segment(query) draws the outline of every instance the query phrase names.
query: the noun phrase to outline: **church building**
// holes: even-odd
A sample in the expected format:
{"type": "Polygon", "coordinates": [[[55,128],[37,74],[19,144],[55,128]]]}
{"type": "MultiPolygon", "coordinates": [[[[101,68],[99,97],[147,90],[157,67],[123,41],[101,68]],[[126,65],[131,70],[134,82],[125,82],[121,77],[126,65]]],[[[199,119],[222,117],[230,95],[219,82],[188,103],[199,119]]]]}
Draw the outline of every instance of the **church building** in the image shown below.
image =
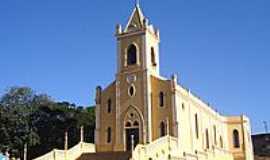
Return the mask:
{"type": "Polygon", "coordinates": [[[249,120],[245,115],[237,116],[224,116],[217,112],[189,90],[180,85],[176,75],[172,75],[169,79],[161,76],[159,71],[160,67],[159,58],[159,54],[160,34],[158,29],[154,27],[144,15],[138,3],[132,13],[126,26],[117,25],[115,34],[117,45],[117,66],[115,80],[108,86],[103,88],[99,86],[96,89],[96,119],[95,144],[88,144],[83,141],[83,131],[81,131],[81,140],[78,145],[68,149],[67,140],[66,136],[65,150],[54,150],[42,156],[34,160],[141,160],[254,160],[253,155],[253,148],[251,138],[251,129],[249,120]]]}
{"type": "Polygon", "coordinates": [[[96,89],[96,124],[95,139],[96,153],[132,151],[132,157],[136,160],[145,159],[149,160],[162,159],[204,160],[208,159],[215,160],[253,160],[253,151],[251,139],[251,132],[249,119],[245,115],[237,116],[224,116],[215,111],[206,103],[196,96],[189,90],[180,85],[176,75],[166,78],[160,75],[159,49],[160,39],[160,33],[158,29],[154,27],[144,15],[138,3],[132,13],[126,26],[117,25],[115,34],[117,45],[117,67],[115,80],[108,86],[103,88],[99,86],[96,89]]]}

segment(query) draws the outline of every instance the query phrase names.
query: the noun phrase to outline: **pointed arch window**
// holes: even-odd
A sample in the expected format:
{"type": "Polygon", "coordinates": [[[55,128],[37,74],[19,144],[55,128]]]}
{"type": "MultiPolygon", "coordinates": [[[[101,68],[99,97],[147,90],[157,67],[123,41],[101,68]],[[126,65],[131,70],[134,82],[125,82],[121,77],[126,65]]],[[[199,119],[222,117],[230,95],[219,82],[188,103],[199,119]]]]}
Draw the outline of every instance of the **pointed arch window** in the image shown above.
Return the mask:
{"type": "Polygon", "coordinates": [[[133,124],[133,126],[139,126],[139,122],[137,121],[136,120],[133,124]]]}
{"type": "Polygon", "coordinates": [[[209,135],[209,132],[207,128],[206,131],[206,148],[209,149],[210,149],[209,135]]]}
{"type": "Polygon", "coordinates": [[[159,103],[160,107],[163,107],[164,105],[164,92],[160,92],[159,95],[159,103]]]}
{"type": "Polygon", "coordinates": [[[213,126],[214,138],[214,142],[216,146],[217,144],[217,132],[216,125],[213,126]]]}
{"type": "Polygon", "coordinates": [[[224,148],[222,147],[224,146],[222,137],[220,135],[220,148],[224,148]]]}
{"type": "Polygon", "coordinates": [[[110,137],[112,137],[111,134],[112,130],[111,132],[111,127],[108,127],[107,132],[107,143],[111,143],[112,138],[110,137]]]}
{"type": "Polygon", "coordinates": [[[133,44],[132,44],[128,47],[127,54],[127,65],[133,65],[137,64],[137,49],[135,45],[133,44]]]}
{"type": "Polygon", "coordinates": [[[111,99],[108,99],[107,104],[107,112],[110,113],[111,113],[112,109],[112,103],[111,99]]]}
{"type": "Polygon", "coordinates": [[[239,135],[239,131],[235,129],[233,132],[233,142],[234,148],[240,148],[240,142],[239,135]]]}
{"type": "Polygon", "coordinates": [[[131,123],[129,122],[128,121],[125,125],[125,127],[131,127],[131,123]]]}
{"type": "Polygon", "coordinates": [[[154,47],[151,47],[151,60],[152,66],[156,66],[157,65],[156,62],[155,50],[154,47]]]}
{"type": "Polygon", "coordinates": [[[199,128],[198,119],[198,115],[196,112],[195,117],[195,129],[197,140],[199,137],[199,128]]]}
{"type": "Polygon", "coordinates": [[[166,135],[166,125],[164,121],[163,120],[160,124],[160,137],[162,137],[166,135]]]}

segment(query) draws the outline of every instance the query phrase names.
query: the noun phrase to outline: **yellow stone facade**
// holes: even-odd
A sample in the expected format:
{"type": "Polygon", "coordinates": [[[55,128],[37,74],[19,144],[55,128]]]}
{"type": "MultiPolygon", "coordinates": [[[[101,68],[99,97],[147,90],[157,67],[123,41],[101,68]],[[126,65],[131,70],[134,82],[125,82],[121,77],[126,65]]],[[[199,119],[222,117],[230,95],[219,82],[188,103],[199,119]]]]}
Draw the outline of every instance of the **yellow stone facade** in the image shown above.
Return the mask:
{"type": "Polygon", "coordinates": [[[169,79],[162,77],[159,72],[159,44],[160,40],[159,31],[150,24],[148,20],[143,14],[139,6],[136,5],[125,28],[120,25],[116,26],[117,52],[117,71],[115,81],[105,88],[97,87],[96,92],[96,123],[95,142],[97,152],[101,152],[135,150],[133,154],[134,159],[173,159],[173,157],[179,157],[176,159],[211,159],[216,160],[220,159],[233,160],[253,160],[253,152],[251,138],[251,133],[249,119],[245,116],[238,116],[228,117],[221,115],[215,111],[207,104],[179,84],[175,74],[169,79]]]}

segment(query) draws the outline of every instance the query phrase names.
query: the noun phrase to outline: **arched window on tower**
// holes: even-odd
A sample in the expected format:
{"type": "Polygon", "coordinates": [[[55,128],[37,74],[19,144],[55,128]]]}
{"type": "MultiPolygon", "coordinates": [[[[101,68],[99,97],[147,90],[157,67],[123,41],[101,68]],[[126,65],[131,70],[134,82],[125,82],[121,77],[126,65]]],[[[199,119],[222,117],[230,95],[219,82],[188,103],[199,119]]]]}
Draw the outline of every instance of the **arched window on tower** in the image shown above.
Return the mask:
{"type": "Polygon", "coordinates": [[[166,125],[163,120],[160,124],[160,137],[162,137],[166,135],[166,125]]]}
{"type": "Polygon", "coordinates": [[[239,134],[238,130],[235,129],[233,132],[233,142],[234,148],[240,148],[240,145],[239,134]]]}
{"type": "Polygon", "coordinates": [[[110,126],[107,130],[107,143],[111,143],[111,128],[110,126]]]}
{"type": "Polygon", "coordinates": [[[128,47],[127,54],[127,65],[133,65],[137,63],[137,49],[135,45],[133,44],[132,44],[128,47]]]}
{"type": "Polygon", "coordinates": [[[151,47],[151,60],[152,66],[156,66],[157,65],[156,60],[155,52],[154,47],[151,47]]]}
{"type": "Polygon", "coordinates": [[[159,103],[160,107],[163,107],[164,105],[164,94],[165,93],[161,92],[159,94],[159,103]]]}

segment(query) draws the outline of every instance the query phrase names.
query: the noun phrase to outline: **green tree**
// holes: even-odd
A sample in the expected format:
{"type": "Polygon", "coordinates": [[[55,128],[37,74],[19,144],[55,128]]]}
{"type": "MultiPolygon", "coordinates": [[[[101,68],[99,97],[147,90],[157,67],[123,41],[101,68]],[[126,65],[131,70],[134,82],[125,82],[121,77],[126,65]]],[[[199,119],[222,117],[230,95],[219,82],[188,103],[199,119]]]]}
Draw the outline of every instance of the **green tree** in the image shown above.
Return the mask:
{"type": "Polygon", "coordinates": [[[0,101],[4,108],[5,107],[14,107],[20,105],[29,105],[32,101],[34,97],[34,93],[32,89],[27,87],[12,87],[7,90],[7,93],[2,96],[0,101]]]}
{"type": "Polygon", "coordinates": [[[2,96],[0,100],[1,106],[1,123],[1,130],[3,130],[3,134],[0,138],[0,142],[6,142],[0,144],[0,149],[2,150],[9,149],[13,155],[20,155],[20,151],[23,147],[26,142],[29,146],[33,146],[39,143],[39,137],[35,132],[35,128],[31,124],[31,116],[34,106],[32,106],[32,102],[34,98],[34,94],[33,90],[27,87],[11,87],[7,92],[7,93],[2,96]]]}
{"type": "Polygon", "coordinates": [[[42,155],[55,148],[62,149],[64,148],[64,134],[67,130],[69,134],[69,147],[73,146],[79,142],[80,138],[80,127],[84,125],[85,131],[85,141],[93,143],[94,141],[95,117],[95,112],[94,107],[90,107],[86,108],[77,106],[73,103],[65,102],[54,102],[51,97],[45,94],[36,94],[30,87],[11,87],[0,99],[0,150],[10,149],[13,155],[22,158],[23,148],[26,142],[28,145],[28,158],[32,159],[42,155]]]}

